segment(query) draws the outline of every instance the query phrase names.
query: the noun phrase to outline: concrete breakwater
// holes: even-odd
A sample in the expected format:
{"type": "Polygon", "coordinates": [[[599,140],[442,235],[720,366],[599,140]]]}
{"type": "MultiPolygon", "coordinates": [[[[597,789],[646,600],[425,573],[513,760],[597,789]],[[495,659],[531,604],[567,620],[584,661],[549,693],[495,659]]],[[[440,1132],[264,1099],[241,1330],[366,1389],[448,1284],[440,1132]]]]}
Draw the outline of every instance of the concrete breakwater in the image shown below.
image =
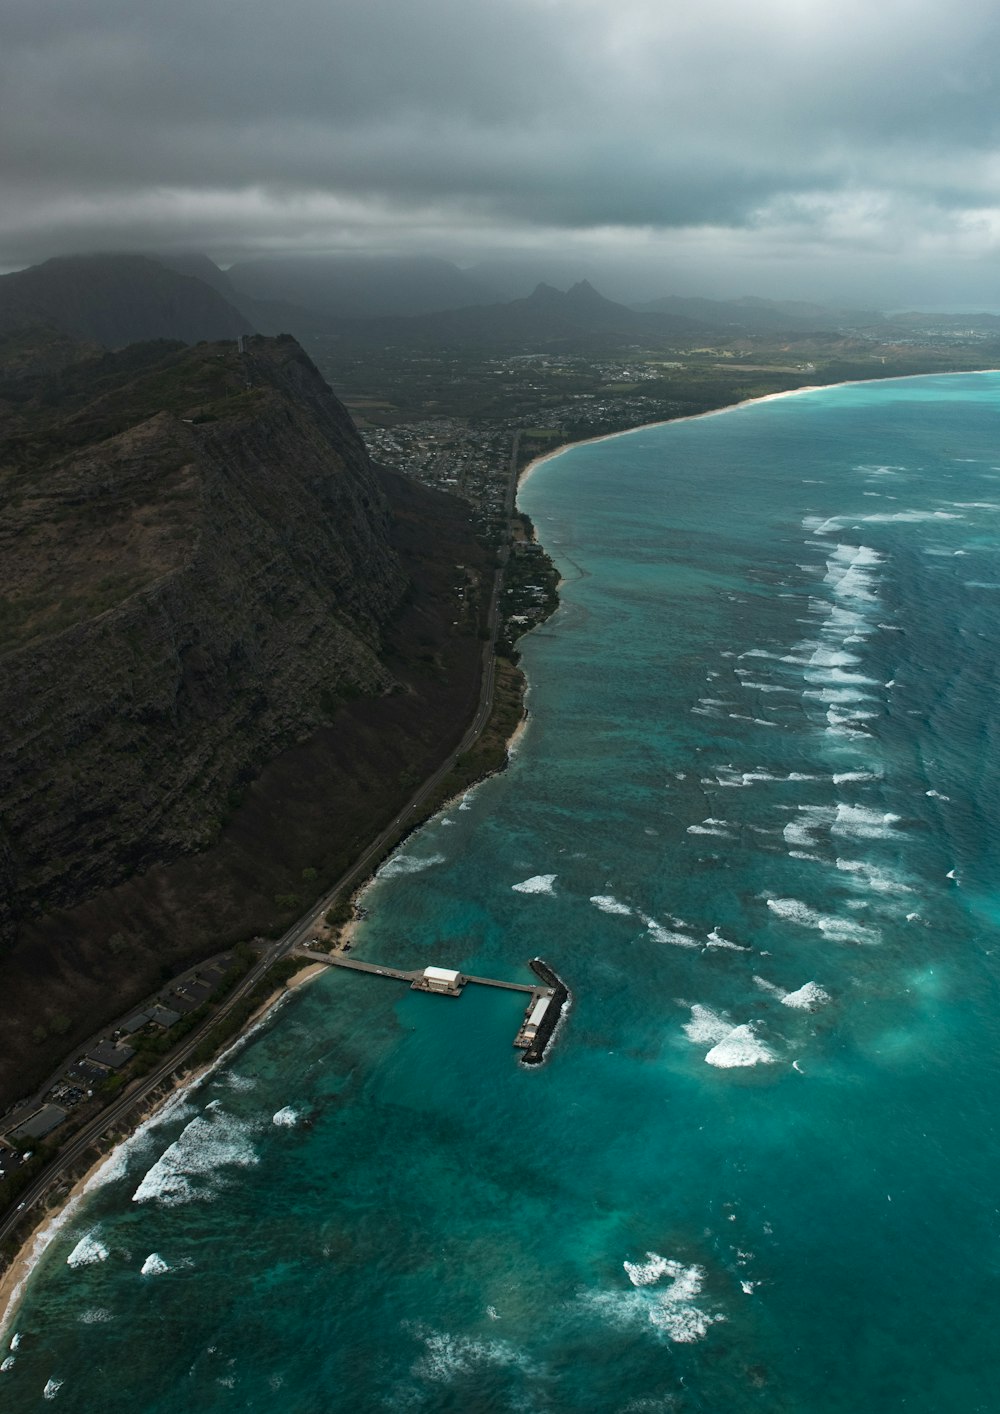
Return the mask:
{"type": "Polygon", "coordinates": [[[528,965],[549,990],[548,1003],[534,1030],[521,1059],[522,1064],[528,1066],[540,1065],[544,1059],[546,1051],[571,1000],[571,995],[567,987],[551,967],[540,958],[532,958],[528,965]]]}

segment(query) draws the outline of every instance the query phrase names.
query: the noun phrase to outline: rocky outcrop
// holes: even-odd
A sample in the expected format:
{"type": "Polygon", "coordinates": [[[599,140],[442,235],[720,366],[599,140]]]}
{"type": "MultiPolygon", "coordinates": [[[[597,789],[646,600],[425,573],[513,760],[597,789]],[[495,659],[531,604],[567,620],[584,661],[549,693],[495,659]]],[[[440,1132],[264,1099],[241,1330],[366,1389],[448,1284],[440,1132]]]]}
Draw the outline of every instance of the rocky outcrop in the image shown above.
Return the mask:
{"type": "Polygon", "coordinates": [[[4,599],[0,619],[0,927],[9,941],[22,921],[57,906],[69,907],[151,865],[205,848],[216,838],[234,793],[284,748],[307,737],[353,695],[387,693],[394,679],[379,657],[382,629],[402,601],[408,582],[390,542],[389,509],[351,420],[294,341],[253,338],[242,355],[234,345],[172,350],[134,377],[126,371],[116,385],[105,364],[91,404],[78,378],[61,421],[40,398],[55,458],[39,459],[40,417],[21,414],[20,437],[31,453],[1,481],[0,561],[4,599]],[[120,429],[122,406],[132,411],[120,429]]]}

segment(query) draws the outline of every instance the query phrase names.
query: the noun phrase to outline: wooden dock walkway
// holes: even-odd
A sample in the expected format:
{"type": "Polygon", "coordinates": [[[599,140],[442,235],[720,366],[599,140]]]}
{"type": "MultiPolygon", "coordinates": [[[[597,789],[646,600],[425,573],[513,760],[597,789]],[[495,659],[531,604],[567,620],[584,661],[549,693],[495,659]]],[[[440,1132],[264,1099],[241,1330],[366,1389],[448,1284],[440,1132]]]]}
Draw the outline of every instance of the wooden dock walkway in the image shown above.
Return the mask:
{"type": "MultiPolygon", "coordinates": [[[[296,955],[318,963],[388,977],[412,984],[423,979],[423,968],[409,971],[362,961],[339,953],[330,954],[316,951],[305,947],[300,947],[295,950],[296,955]]],[[[463,983],[475,984],[533,994],[546,995],[550,989],[534,984],[512,982],[505,980],[484,977],[462,973],[463,983]]]]}

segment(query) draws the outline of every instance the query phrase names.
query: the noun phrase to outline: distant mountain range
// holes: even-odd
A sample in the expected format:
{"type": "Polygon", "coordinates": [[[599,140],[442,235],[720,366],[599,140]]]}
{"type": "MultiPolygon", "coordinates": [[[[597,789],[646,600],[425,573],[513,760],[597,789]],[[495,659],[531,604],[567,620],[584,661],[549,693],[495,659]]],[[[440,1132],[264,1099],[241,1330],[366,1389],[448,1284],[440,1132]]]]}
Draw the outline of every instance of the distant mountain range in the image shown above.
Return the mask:
{"type": "Polygon", "coordinates": [[[239,262],[228,270],[229,287],[252,300],[298,306],[326,319],[351,319],[417,315],[490,303],[504,297],[501,292],[446,260],[428,257],[410,258],[355,255],[271,257],[239,262]]]}
{"type": "Polygon", "coordinates": [[[158,337],[191,343],[250,333],[289,333],[308,342],[321,337],[336,339],[342,346],[461,349],[495,353],[597,351],[640,345],[717,343],[741,337],[779,339],[866,333],[885,339],[917,337],[929,331],[949,336],[971,330],[984,337],[1000,333],[1000,317],[984,314],[945,316],[911,312],[887,316],[879,311],[754,298],[720,300],[672,295],[635,306],[606,299],[585,279],[563,291],[544,281],[520,299],[496,299],[486,281],[444,260],[377,257],[277,257],[241,262],[225,273],[203,254],[149,255],[114,254],[64,257],[0,278],[0,333],[38,325],[112,348],[158,337]]]}
{"type": "Polygon", "coordinates": [[[885,316],[877,311],[857,309],[843,309],[805,302],[773,301],[749,296],[727,301],[695,297],[668,296],[632,307],[643,312],[665,314],[691,319],[702,329],[711,328],[746,334],[765,334],[798,331],[816,331],[827,332],[861,328],[884,322],[885,316]]]}

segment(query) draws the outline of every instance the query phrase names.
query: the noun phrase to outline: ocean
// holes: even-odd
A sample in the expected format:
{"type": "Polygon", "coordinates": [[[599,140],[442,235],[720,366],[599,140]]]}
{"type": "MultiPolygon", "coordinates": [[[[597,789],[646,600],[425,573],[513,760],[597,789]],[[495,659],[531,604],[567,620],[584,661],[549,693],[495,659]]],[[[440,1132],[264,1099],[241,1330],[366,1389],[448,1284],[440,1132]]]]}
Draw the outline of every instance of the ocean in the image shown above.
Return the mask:
{"type": "Polygon", "coordinates": [[[571,987],[573,1005],[544,1067],[525,1070],[512,1047],[524,998],[471,985],[459,999],[413,993],[389,979],[333,971],[291,996],[214,1072],[118,1150],[56,1231],[1,1342],[0,1397],[4,1411],[281,1411],[310,1414],[384,1410],[836,1414],[997,1410],[1000,1273],[1000,727],[996,716],[1000,595],[1000,373],[855,384],[772,400],[571,449],[538,467],[519,495],[564,578],[559,612],[522,644],[531,718],[510,765],[412,835],[368,891],[355,955],[405,968],[432,963],[530,983],[527,959],[542,955],[571,987]]]}

